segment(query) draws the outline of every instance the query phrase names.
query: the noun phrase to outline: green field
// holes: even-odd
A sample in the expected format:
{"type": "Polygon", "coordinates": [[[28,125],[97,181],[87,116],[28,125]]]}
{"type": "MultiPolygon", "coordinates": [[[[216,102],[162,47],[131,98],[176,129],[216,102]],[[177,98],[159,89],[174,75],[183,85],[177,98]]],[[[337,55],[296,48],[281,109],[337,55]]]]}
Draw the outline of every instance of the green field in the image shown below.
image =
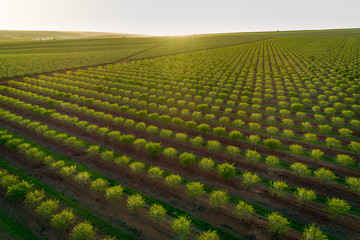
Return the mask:
{"type": "Polygon", "coordinates": [[[344,240],[360,239],[360,29],[355,29],[336,30],[214,34],[177,37],[116,37],[90,34],[72,35],[72,39],[35,41],[13,40],[0,42],[0,130],[0,194],[4,203],[0,210],[0,236],[22,239],[26,234],[29,239],[94,239],[99,240],[122,239],[291,239],[344,240]]]}

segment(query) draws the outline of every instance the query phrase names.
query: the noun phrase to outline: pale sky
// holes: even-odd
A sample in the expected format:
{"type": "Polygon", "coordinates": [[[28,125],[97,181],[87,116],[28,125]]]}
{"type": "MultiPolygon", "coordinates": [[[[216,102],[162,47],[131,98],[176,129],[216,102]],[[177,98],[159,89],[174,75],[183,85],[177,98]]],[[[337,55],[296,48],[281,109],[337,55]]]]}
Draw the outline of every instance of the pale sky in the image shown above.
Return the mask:
{"type": "Polygon", "coordinates": [[[83,0],[0,0],[0,30],[48,30],[71,31],[89,31],[131,33],[154,35],[176,35],[200,33],[241,32],[287,30],[351,28],[360,28],[360,0],[304,0],[300,1],[288,0],[183,0],[83,0]]]}

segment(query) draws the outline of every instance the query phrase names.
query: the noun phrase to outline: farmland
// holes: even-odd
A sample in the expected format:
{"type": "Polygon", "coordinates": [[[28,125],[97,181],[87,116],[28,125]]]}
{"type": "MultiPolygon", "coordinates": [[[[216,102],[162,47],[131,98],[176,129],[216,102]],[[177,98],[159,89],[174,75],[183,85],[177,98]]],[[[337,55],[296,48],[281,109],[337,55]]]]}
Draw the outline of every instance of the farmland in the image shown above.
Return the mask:
{"type": "Polygon", "coordinates": [[[178,38],[110,38],[44,41],[40,43],[33,41],[0,42],[0,75],[3,79],[0,87],[0,214],[5,221],[0,221],[0,236],[12,239],[84,239],[149,239],[360,239],[360,34],[358,30],[207,35],[178,38]]]}

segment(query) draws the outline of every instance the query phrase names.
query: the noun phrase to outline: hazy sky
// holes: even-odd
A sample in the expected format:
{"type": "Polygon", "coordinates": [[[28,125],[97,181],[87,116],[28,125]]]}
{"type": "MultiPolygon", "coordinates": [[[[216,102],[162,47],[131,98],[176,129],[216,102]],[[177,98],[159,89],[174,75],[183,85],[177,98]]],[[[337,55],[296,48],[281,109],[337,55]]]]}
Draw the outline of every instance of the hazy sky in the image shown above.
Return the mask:
{"type": "Polygon", "coordinates": [[[134,33],[138,33],[154,35],[170,35],[200,33],[233,32],[310,29],[353,28],[360,28],[360,0],[304,0],[300,1],[290,0],[198,0],[109,0],[0,0],[0,30],[57,30],[80,31],[92,31],[134,33]]]}

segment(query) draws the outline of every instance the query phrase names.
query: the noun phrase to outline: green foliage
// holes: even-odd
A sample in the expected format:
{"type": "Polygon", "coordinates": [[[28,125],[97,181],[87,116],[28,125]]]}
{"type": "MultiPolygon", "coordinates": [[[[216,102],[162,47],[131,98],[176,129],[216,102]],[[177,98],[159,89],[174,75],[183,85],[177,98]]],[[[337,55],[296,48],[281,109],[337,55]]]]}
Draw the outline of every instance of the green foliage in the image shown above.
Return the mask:
{"type": "Polygon", "coordinates": [[[261,139],[260,136],[256,135],[250,135],[248,138],[249,142],[252,144],[257,144],[260,140],[261,139]]]}
{"type": "Polygon", "coordinates": [[[24,180],[14,185],[9,186],[6,192],[6,196],[12,201],[19,201],[23,199],[29,192],[33,190],[34,186],[30,183],[24,180]]]}
{"type": "Polygon", "coordinates": [[[225,179],[229,179],[233,178],[236,172],[236,170],[234,164],[235,163],[231,164],[225,162],[225,163],[218,165],[217,168],[219,175],[225,179]]]}
{"type": "Polygon", "coordinates": [[[352,140],[348,146],[353,152],[354,150],[354,152],[359,154],[360,152],[360,143],[353,141],[352,140]]]}
{"type": "Polygon", "coordinates": [[[319,169],[315,171],[314,172],[315,177],[319,179],[322,183],[326,183],[332,181],[336,178],[335,174],[329,170],[322,168],[319,169]]]}
{"type": "Polygon", "coordinates": [[[246,159],[251,162],[255,162],[260,160],[261,159],[261,155],[255,150],[251,150],[247,149],[246,152],[246,159]]]}
{"type": "Polygon", "coordinates": [[[72,230],[70,234],[70,239],[73,240],[85,240],[92,239],[94,238],[96,233],[91,224],[85,221],[85,222],[78,223],[72,230]]]}
{"type": "Polygon", "coordinates": [[[13,175],[9,174],[4,176],[0,179],[0,183],[1,187],[6,188],[7,188],[16,184],[20,181],[18,176],[13,175]]]}
{"type": "Polygon", "coordinates": [[[35,208],[40,205],[40,203],[45,197],[44,191],[42,190],[33,190],[35,191],[28,192],[26,196],[25,197],[25,202],[29,207],[34,208],[35,208]]]}
{"type": "Polygon", "coordinates": [[[239,201],[234,210],[233,211],[233,212],[237,218],[238,219],[241,221],[243,221],[254,212],[254,209],[252,205],[248,204],[243,201],[239,201]]]}
{"type": "Polygon", "coordinates": [[[330,214],[331,218],[334,218],[339,217],[346,213],[350,211],[351,206],[344,200],[336,198],[330,198],[332,199],[328,199],[327,204],[326,202],[327,209],[326,211],[330,214]]]}
{"type": "Polygon", "coordinates": [[[245,186],[249,187],[254,184],[260,182],[261,179],[260,178],[257,174],[248,172],[244,172],[242,176],[242,184],[245,186]]]}
{"type": "Polygon", "coordinates": [[[321,228],[316,227],[314,223],[312,225],[308,226],[305,228],[302,236],[304,240],[326,240],[328,239],[326,235],[319,229],[321,228]]]}
{"type": "Polygon", "coordinates": [[[127,165],[131,160],[131,158],[125,155],[118,157],[114,159],[114,162],[118,165],[122,167],[127,165]]]}
{"type": "Polygon", "coordinates": [[[198,147],[204,144],[204,139],[200,136],[196,136],[198,137],[191,138],[190,141],[194,146],[198,147]]]}
{"type": "Polygon", "coordinates": [[[163,178],[164,172],[161,168],[157,167],[151,167],[148,169],[148,173],[149,177],[155,180],[155,179],[159,179],[163,178]]]}
{"type": "Polygon", "coordinates": [[[141,162],[134,162],[129,165],[129,166],[131,173],[135,174],[139,174],[145,167],[145,164],[141,162]]]}
{"type": "Polygon", "coordinates": [[[209,197],[210,202],[213,208],[214,207],[220,207],[226,205],[229,199],[229,197],[227,193],[227,191],[223,190],[215,190],[213,191],[212,191],[209,197]]]}
{"type": "Polygon", "coordinates": [[[197,129],[201,132],[199,133],[205,134],[206,132],[210,132],[212,129],[208,124],[202,123],[203,124],[199,124],[197,127],[197,129]]]}
{"type": "Polygon", "coordinates": [[[288,186],[285,182],[281,181],[271,181],[270,193],[273,194],[275,194],[279,197],[285,195],[285,191],[284,191],[288,186]]]}
{"type": "Polygon", "coordinates": [[[297,192],[294,194],[296,199],[301,203],[306,203],[312,201],[316,199],[316,195],[314,191],[312,190],[307,190],[304,188],[297,188],[297,192]]]}
{"type": "Polygon", "coordinates": [[[165,178],[165,183],[171,187],[176,187],[182,182],[182,178],[178,175],[174,174],[171,174],[165,178]]]}
{"type": "Polygon", "coordinates": [[[172,221],[171,226],[174,231],[178,234],[179,234],[181,239],[184,238],[190,232],[191,228],[191,220],[184,216],[180,216],[172,221]]]}
{"type": "Polygon", "coordinates": [[[207,230],[209,231],[203,232],[195,239],[200,240],[220,240],[220,238],[217,233],[216,230],[207,230]]]}
{"type": "Polygon", "coordinates": [[[312,149],[310,153],[310,156],[316,161],[320,159],[320,157],[322,157],[324,153],[325,152],[320,151],[322,150],[316,149],[312,149]]]}
{"type": "Polygon", "coordinates": [[[346,177],[346,182],[350,189],[356,192],[359,192],[360,194],[360,178],[352,177],[346,177]]]}
{"type": "Polygon", "coordinates": [[[108,184],[107,180],[101,178],[97,178],[97,179],[92,181],[90,187],[90,189],[98,192],[104,192],[106,189],[108,184]]]}
{"type": "Polygon", "coordinates": [[[209,140],[207,143],[207,148],[211,151],[215,152],[221,149],[221,143],[219,141],[213,140],[209,140]]]}
{"type": "Polygon", "coordinates": [[[230,156],[235,157],[239,155],[240,153],[240,149],[237,147],[229,145],[229,146],[226,147],[227,154],[228,152],[230,156]]]}
{"type": "Polygon", "coordinates": [[[154,204],[150,207],[149,212],[150,216],[151,216],[157,220],[159,222],[161,220],[165,219],[165,217],[166,211],[164,207],[158,204],[154,204]]]}
{"type": "Polygon", "coordinates": [[[172,158],[176,157],[177,153],[178,154],[177,150],[171,147],[167,148],[165,148],[162,153],[166,158],[172,158]]]}
{"type": "Polygon", "coordinates": [[[293,144],[288,147],[290,147],[290,151],[294,153],[295,154],[299,155],[303,153],[304,149],[301,145],[293,144]]]}
{"type": "Polygon", "coordinates": [[[59,213],[54,215],[51,219],[51,225],[56,228],[59,229],[64,230],[68,228],[75,220],[75,216],[72,209],[64,209],[59,213]]]}
{"type": "Polygon", "coordinates": [[[306,176],[311,174],[311,170],[310,169],[309,170],[307,165],[299,162],[297,162],[293,164],[290,167],[297,175],[302,176],[306,176]]]}
{"type": "Polygon", "coordinates": [[[188,166],[195,162],[196,160],[196,158],[194,154],[185,152],[181,154],[180,154],[179,158],[180,162],[183,166],[188,166]]]}
{"type": "Polygon", "coordinates": [[[140,194],[136,194],[134,195],[128,196],[127,201],[127,206],[130,211],[135,212],[136,212],[142,208],[145,207],[145,201],[141,195],[140,194]]]}
{"type": "Polygon", "coordinates": [[[198,182],[188,182],[186,185],[187,190],[187,194],[191,197],[194,198],[200,196],[204,193],[203,187],[204,185],[202,183],[198,182]]]}
{"type": "Polygon", "coordinates": [[[338,154],[336,158],[335,157],[335,162],[341,165],[346,166],[353,164],[354,164],[355,161],[354,160],[352,157],[344,154],[338,154]]]}
{"type": "Polygon", "coordinates": [[[146,151],[147,152],[152,156],[156,156],[158,153],[162,151],[162,148],[161,143],[149,142],[150,143],[146,143],[144,147],[146,151]]]}
{"type": "Polygon", "coordinates": [[[232,130],[231,132],[230,130],[229,137],[234,140],[239,140],[241,139],[243,135],[240,131],[236,130],[232,130]]]}
{"type": "Polygon", "coordinates": [[[49,219],[52,217],[59,208],[58,200],[50,199],[47,200],[43,202],[36,208],[36,212],[41,216],[44,218],[49,219]]]}
{"type": "Polygon", "coordinates": [[[274,149],[279,148],[282,144],[280,140],[272,138],[269,138],[263,141],[264,145],[271,149],[274,149]]]}
{"type": "Polygon", "coordinates": [[[105,197],[106,199],[114,202],[118,202],[122,197],[123,192],[123,188],[119,185],[115,185],[117,186],[114,186],[106,188],[105,193],[105,197]]]}
{"type": "Polygon", "coordinates": [[[285,218],[276,212],[273,212],[267,216],[269,223],[269,230],[270,232],[280,236],[282,236],[288,231],[291,229],[289,225],[290,225],[290,222],[285,218]]]}
{"type": "Polygon", "coordinates": [[[202,159],[201,159],[199,163],[199,167],[202,171],[207,172],[214,168],[215,163],[214,162],[212,159],[208,158],[204,158],[202,159]]]}
{"type": "Polygon", "coordinates": [[[265,160],[267,165],[268,165],[269,168],[273,168],[279,165],[280,164],[280,160],[277,157],[273,156],[267,156],[265,160]]]}

